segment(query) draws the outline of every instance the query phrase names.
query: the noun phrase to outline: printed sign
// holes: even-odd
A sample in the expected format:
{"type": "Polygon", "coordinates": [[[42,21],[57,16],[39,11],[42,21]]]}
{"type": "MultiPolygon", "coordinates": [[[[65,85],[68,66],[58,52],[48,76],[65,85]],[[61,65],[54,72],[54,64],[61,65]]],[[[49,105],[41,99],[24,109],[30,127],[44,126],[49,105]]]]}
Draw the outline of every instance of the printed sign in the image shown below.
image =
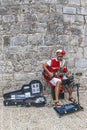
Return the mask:
{"type": "Polygon", "coordinates": [[[39,93],[40,93],[40,88],[39,83],[34,83],[34,85],[33,83],[31,87],[32,89],[32,94],[39,93]]]}

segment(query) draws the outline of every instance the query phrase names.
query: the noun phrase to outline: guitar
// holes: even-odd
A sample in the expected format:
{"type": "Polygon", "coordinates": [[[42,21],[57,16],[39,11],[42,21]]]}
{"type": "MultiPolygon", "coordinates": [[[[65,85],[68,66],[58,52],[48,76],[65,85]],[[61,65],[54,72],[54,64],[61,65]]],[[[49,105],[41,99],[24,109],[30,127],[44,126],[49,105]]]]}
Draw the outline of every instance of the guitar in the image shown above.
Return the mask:
{"type": "Polygon", "coordinates": [[[53,67],[47,66],[47,69],[51,72],[53,73],[53,77],[50,77],[46,71],[44,69],[43,73],[45,80],[48,82],[54,77],[62,79],[64,74],[67,72],[67,68],[62,68],[62,70],[59,66],[59,68],[55,68],[53,67]]]}

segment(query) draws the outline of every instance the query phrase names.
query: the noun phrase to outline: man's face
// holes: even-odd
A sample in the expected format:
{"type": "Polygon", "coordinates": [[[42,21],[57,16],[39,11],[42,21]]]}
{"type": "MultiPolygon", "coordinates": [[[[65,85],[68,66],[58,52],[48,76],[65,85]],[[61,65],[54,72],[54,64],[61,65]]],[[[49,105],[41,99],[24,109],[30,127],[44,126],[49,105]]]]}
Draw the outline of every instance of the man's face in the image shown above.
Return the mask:
{"type": "Polygon", "coordinates": [[[63,59],[63,55],[60,53],[56,53],[57,59],[60,61],[64,60],[63,59]]]}

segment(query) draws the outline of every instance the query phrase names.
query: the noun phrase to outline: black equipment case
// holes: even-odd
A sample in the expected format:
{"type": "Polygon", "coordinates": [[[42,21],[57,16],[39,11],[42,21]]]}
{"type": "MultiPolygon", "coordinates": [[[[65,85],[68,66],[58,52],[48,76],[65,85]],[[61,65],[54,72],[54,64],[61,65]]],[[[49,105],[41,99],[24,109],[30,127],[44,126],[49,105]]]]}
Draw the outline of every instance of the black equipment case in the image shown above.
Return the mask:
{"type": "Polygon", "coordinates": [[[10,93],[5,93],[3,96],[4,100],[3,102],[5,106],[34,106],[38,107],[43,106],[46,104],[46,100],[45,96],[42,95],[43,90],[43,86],[41,82],[38,80],[33,80],[28,84],[23,85],[21,89],[16,91],[8,92],[10,93]]]}

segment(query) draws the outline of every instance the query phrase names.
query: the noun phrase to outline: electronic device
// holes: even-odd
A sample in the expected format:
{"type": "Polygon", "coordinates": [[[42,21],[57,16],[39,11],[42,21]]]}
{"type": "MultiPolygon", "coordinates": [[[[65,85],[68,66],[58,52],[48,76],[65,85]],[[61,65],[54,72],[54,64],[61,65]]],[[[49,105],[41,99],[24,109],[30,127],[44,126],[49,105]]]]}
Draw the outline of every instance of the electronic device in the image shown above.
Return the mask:
{"type": "Polygon", "coordinates": [[[61,108],[59,108],[56,106],[55,105],[54,110],[59,114],[59,118],[60,117],[67,114],[73,113],[84,109],[83,108],[80,104],[79,101],[79,90],[80,84],[78,83],[73,85],[77,86],[77,96],[78,100],[77,103],[73,103],[67,104],[62,105],[61,108]]]}

